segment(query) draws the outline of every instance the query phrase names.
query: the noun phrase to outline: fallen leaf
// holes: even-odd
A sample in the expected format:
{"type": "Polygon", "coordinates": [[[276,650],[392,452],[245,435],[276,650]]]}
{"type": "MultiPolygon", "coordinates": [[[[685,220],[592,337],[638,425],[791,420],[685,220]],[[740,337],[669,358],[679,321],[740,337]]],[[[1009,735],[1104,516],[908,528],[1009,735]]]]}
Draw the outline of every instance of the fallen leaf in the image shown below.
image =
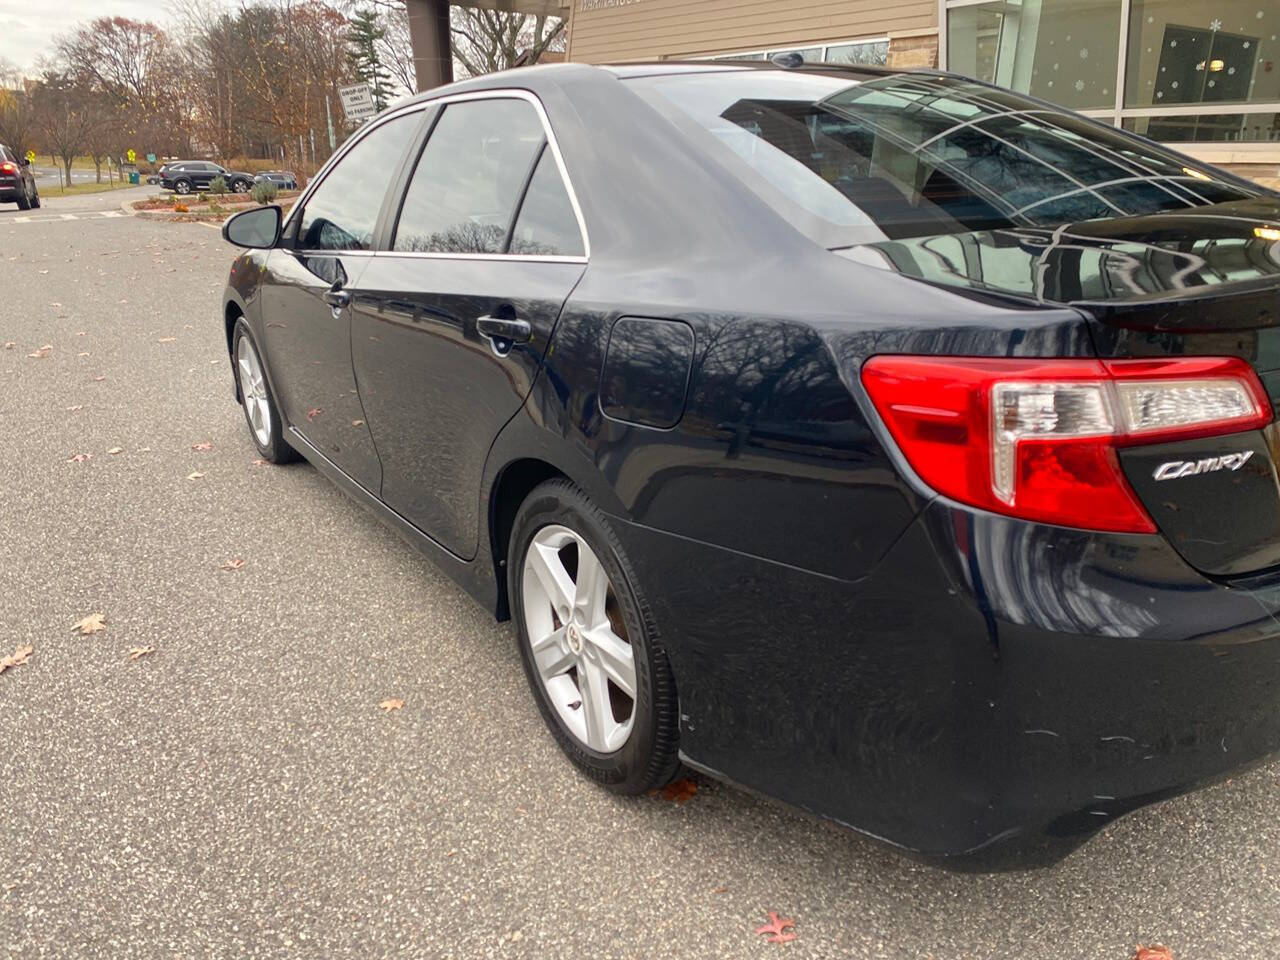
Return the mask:
{"type": "Polygon", "coordinates": [[[177,337],[163,337],[158,339],[157,343],[163,343],[172,342],[176,341],[177,337]]]}
{"type": "Polygon", "coordinates": [[[261,466],[265,465],[269,462],[263,458],[259,458],[252,461],[253,465],[257,466],[261,466]]]}
{"type": "Polygon", "coordinates": [[[714,894],[723,894],[728,892],[729,888],[726,886],[720,886],[713,889],[712,892],[714,894]]]}
{"type": "Polygon", "coordinates": [[[228,560],[221,565],[220,569],[230,571],[240,570],[244,565],[246,561],[242,558],[236,558],[228,560]]]}
{"type": "Polygon", "coordinates": [[[14,653],[0,660],[0,674],[9,668],[26,664],[34,649],[32,645],[17,646],[14,653]]]}
{"type": "Polygon", "coordinates": [[[100,375],[92,378],[94,382],[100,382],[105,381],[106,377],[105,375],[100,375]]]}
{"type": "Polygon", "coordinates": [[[355,427],[364,426],[365,420],[357,419],[352,421],[352,426],[355,427]]]}
{"type": "Polygon", "coordinates": [[[87,352],[81,352],[77,354],[77,357],[85,357],[90,356],[90,353],[86,351],[87,352]]]}
{"type": "Polygon", "coordinates": [[[77,331],[75,335],[78,336],[85,336],[87,332],[83,331],[77,331]]]}
{"type": "Polygon", "coordinates": [[[306,413],[308,420],[314,420],[315,418],[323,413],[323,408],[310,408],[306,413]]]}
{"type": "Polygon", "coordinates": [[[46,345],[27,355],[29,358],[44,358],[48,357],[52,347],[51,345],[46,345]]]}
{"type": "Polygon", "coordinates": [[[149,447],[141,447],[143,448],[139,448],[138,452],[143,453],[147,452],[151,452],[151,448],[149,447]]]}
{"type": "Polygon", "coordinates": [[[65,408],[67,412],[75,412],[81,410],[83,405],[77,404],[76,405],[72,405],[65,408]]]}
{"type": "Polygon", "coordinates": [[[106,630],[105,614],[101,613],[92,613],[73,625],[70,632],[78,631],[83,635],[89,635],[106,630]]]}
{"type": "Polygon", "coordinates": [[[73,462],[77,463],[84,462],[92,458],[92,454],[88,453],[77,453],[67,458],[65,462],[71,463],[73,462]]]}
{"type": "Polygon", "coordinates": [[[212,450],[213,446],[211,442],[201,442],[192,445],[191,448],[193,451],[204,452],[212,450]]]}
{"type": "Polygon", "coordinates": [[[405,702],[401,699],[395,698],[391,698],[380,702],[378,706],[385,712],[389,712],[401,709],[405,702]]]}
{"type": "Polygon", "coordinates": [[[776,912],[770,910],[768,923],[757,928],[755,932],[766,936],[767,943],[783,943],[790,942],[796,939],[796,934],[794,930],[794,921],[789,918],[780,918],[776,912]],[[784,932],[787,927],[792,927],[791,932],[784,932]]]}
{"type": "Polygon", "coordinates": [[[1145,945],[1140,944],[1136,946],[1134,960],[1173,960],[1173,955],[1170,949],[1160,944],[1156,944],[1149,947],[1145,945]]]}
{"type": "Polygon", "coordinates": [[[673,782],[657,790],[650,791],[650,795],[660,795],[663,799],[673,803],[678,806],[682,806],[690,799],[697,794],[697,785],[695,781],[687,777],[673,782]]]}
{"type": "Polygon", "coordinates": [[[8,341],[3,344],[3,350],[12,350],[16,346],[15,342],[8,341]]]}
{"type": "Polygon", "coordinates": [[[123,452],[123,448],[117,446],[117,447],[110,448],[107,452],[110,455],[117,455],[123,452]]]}
{"type": "Polygon", "coordinates": [[[130,661],[135,661],[154,652],[154,646],[147,646],[143,647],[131,647],[127,656],[130,661]]]}
{"type": "Polygon", "coordinates": [[[187,480],[195,480],[201,478],[206,475],[198,471],[194,471],[187,476],[187,480]]]}

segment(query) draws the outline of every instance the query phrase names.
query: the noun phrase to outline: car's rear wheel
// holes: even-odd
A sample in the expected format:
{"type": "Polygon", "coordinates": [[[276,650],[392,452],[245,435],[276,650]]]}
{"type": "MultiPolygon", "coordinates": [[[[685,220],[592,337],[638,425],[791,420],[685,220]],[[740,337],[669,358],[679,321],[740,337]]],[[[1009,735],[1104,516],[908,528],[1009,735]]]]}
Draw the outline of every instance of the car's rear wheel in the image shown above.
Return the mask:
{"type": "Polygon", "coordinates": [[[271,392],[259,354],[244,318],[239,318],[236,324],[233,337],[233,353],[235,374],[243,408],[251,437],[263,458],[275,463],[287,463],[299,459],[298,453],[284,440],[282,419],[271,392]]]}
{"type": "Polygon", "coordinates": [[[248,192],[249,188],[247,181],[241,179],[234,181],[232,188],[235,193],[242,194],[248,192]]]}
{"type": "Polygon", "coordinates": [[[190,181],[183,179],[181,179],[174,182],[174,191],[179,194],[186,195],[190,193],[192,188],[190,181]]]}
{"type": "Polygon", "coordinates": [[[31,208],[41,208],[41,200],[38,192],[38,188],[33,185],[31,196],[31,208]]]}
{"type": "Polygon", "coordinates": [[[618,793],[638,793],[669,782],[679,767],[675,683],[651,617],[622,548],[605,516],[570,482],[557,479],[538,486],[523,502],[515,520],[508,561],[509,594],[525,671],[547,725],[565,753],[587,775],[618,793]]]}
{"type": "Polygon", "coordinates": [[[25,211],[31,209],[32,206],[29,193],[24,185],[23,188],[18,194],[16,201],[18,209],[25,211]]]}

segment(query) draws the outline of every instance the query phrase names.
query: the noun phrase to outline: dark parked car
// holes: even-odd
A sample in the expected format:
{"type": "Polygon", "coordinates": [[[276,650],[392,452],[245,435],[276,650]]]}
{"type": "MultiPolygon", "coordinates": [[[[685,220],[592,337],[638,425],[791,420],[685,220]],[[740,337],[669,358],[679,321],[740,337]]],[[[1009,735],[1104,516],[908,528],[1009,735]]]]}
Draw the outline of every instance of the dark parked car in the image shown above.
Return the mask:
{"type": "Polygon", "coordinates": [[[299,182],[295,173],[287,171],[265,171],[255,176],[255,182],[269,181],[275,183],[279,189],[298,189],[299,182]]]}
{"type": "Polygon", "coordinates": [[[230,171],[217,164],[206,161],[175,161],[161,166],[158,171],[161,187],[184,195],[196,191],[207,191],[215,178],[221,177],[230,191],[237,193],[246,193],[252,186],[254,178],[252,174],[230,171]]]}
{"type": "Polygon", "coordinates": [[[16,203],[20,210],[27,210],[40,207],[41,203],[34,177],[29,162],[7,146],[0,144],[0,203],[16,203]]]}
{"type": "Polygon", "coordinates": [[[920,854],[971,867],[1048,862],[1131,809],[1228,774],[1280,748],[1280,427],[1280,196],[1121,130],[993,86],[945,74],[856,67],[660,63],[609,68],[556,64],[436,89],[373,120],[318,175],[287,218],[270,206],[228,221],[225,236],[249,250],[233,263],[223,316],[238,396],[260,455],[277,463],[303,456],[435,560],[498,618],[513,618],[529,683],[552,735],[586,776],[620,793],[653,789],[685,765],[782,799],[920,854]]]}

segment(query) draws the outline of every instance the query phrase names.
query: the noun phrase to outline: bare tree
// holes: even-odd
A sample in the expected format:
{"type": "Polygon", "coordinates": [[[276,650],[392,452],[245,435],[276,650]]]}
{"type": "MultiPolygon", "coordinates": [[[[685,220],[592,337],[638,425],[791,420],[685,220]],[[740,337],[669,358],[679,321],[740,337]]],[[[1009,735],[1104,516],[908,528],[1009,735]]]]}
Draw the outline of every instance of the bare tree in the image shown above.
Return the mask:
{"type": "Polygon", "coordinates": [[[470,77],[510,68],[516,65],[518,59],[525,64],[534,64],[548,49],[562,49],[564,21],[559,18],[471,8],[451,7],[450,18],[454,58],[470,77]]]}
{"type": "Polygon", "coordinates": [[[82,152],[100,115],[101,104],[87,87],[77,83],[65,74],[47,72],[32,91],[36,124],[45,149],[62,162],[66,184],[71,184],[71,169],[74,158],[82,152]]]}
{"type": "Polygon", "coordinates": [[[32,103],[22,76],[13,64],[0,58],[0,140],[21,155],[34,146],[36,134],[36,126],[32,103]]]}

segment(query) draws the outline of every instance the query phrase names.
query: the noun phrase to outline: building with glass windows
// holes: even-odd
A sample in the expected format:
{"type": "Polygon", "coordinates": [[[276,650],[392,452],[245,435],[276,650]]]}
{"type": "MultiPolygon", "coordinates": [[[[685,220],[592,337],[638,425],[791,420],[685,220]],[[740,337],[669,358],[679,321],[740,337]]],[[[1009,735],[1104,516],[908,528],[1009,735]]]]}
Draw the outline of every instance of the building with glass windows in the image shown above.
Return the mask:
{"type": "Polygon", "coordinates": [[[1210,162],[1265,166],[1280,166],[1280,4],[1275,0],[573,0],[568,10],[568,59],[591,62],[674,58],[765,57],[794,49],[808,59],[844,63],[884,63],[896,66],[938,66],[1035,95],[1184,149],[1210,162]]]}

